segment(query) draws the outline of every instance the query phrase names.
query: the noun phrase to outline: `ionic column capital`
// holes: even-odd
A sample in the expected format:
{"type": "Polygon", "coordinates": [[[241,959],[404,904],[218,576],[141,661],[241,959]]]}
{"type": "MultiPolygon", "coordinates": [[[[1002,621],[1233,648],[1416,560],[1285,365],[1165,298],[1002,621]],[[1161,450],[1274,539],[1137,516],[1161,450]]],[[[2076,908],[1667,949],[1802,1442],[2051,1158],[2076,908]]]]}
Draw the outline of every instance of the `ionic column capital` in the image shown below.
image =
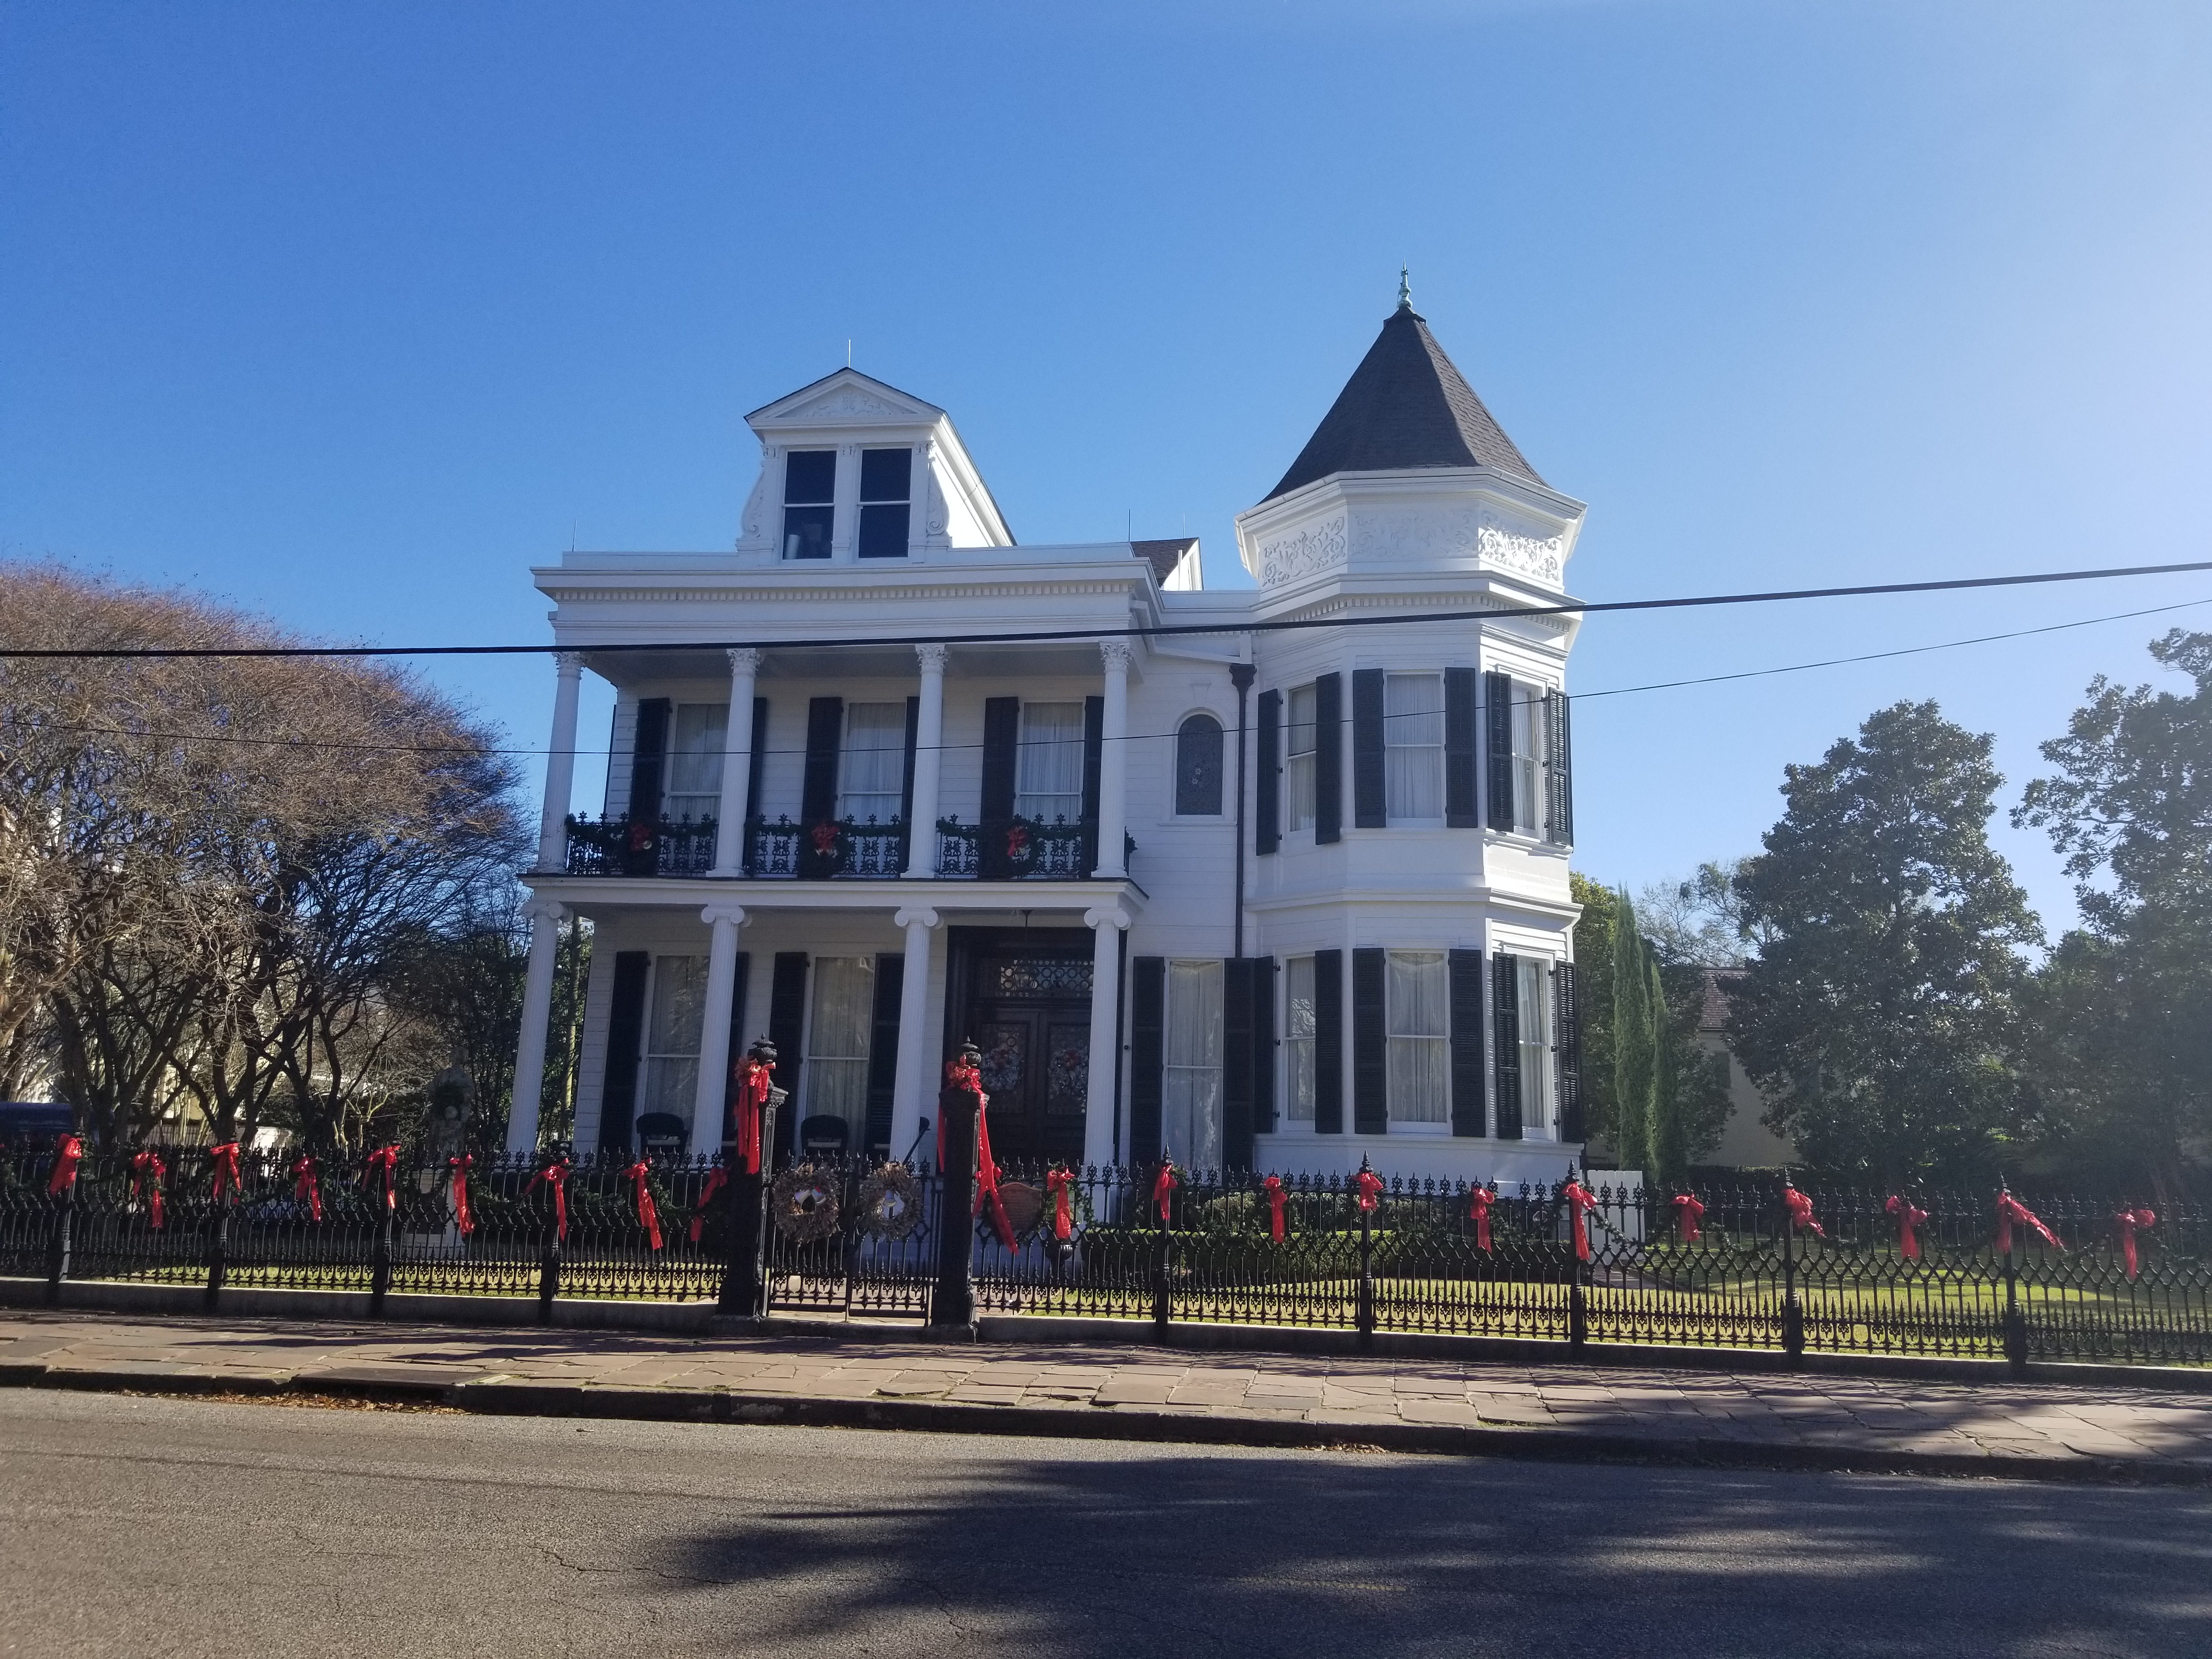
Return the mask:
{"type": "Polygon", "coordinates": [[[700,913],[702,921],[710,927],[726,922],[741,929],[748,921],[747,912],[740,905],[726,902],[714,902],[704,906],[700,913]]]}
{"type": "Polygon", "coordinates": [[[902,929],[917,924],[927,928],[936,928],[940,923],[939,914],[933,908],[924,907],[901,908],[894,915],[894,925],[902,929]]]}
{"type": "Polygon", "coordinates": [[[1086,926],[1092,928],[1109,927],[1124,931],[1131,927],[1133,919],[1127,912],[1117,907],[1093,907],[1085,911],[1084,920],[1086,926]]]}
{"type": "Polygon", "coordinates": [[[567,909],[561,901],[549,895],[538,894],[526,900],[520,908],[522,915],[534,923],[540,921],[556,923],[564,918],[567,909]]]}

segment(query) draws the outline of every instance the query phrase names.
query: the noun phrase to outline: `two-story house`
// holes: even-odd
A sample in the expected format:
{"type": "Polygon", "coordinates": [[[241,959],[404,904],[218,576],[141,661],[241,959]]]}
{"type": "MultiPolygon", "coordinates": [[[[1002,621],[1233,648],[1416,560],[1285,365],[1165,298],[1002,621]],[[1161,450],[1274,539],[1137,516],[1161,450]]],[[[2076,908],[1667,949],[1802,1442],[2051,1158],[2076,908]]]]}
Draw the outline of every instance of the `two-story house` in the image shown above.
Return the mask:
{"type": "Polygon", "coordinates": [[[556,609],[555,709],[510,1146],[533,1146],[559,917],[574,911],[594,922],[575,1134],[580,1147],[720,1143],[733,1060],[755,1035],[774,1038],[795,1123],[812,1143],[924,1159],[942,1062],[967,1038],[980,1045],[998,1155],[1324,1173],[1358,1166],[1409,1176],[1556,1180],[1582,1141],[1568,866],[1573,829],[1565,666],[1578,618],[1557,609],[1584,507],[1545,483],[1486,410],[1402,294],[1398,308],[1283,479],[1236,524],[1250,589],[1206,590],[1195,541],[1018,545],[945,411],[848,368],[753,411],[762,465],[732,551],[695,554],[572,553],[532,574],[556,609]],[[605,802],[595,814],[571,816],[579,676],[589,670],[617,691],[605,802]]]}

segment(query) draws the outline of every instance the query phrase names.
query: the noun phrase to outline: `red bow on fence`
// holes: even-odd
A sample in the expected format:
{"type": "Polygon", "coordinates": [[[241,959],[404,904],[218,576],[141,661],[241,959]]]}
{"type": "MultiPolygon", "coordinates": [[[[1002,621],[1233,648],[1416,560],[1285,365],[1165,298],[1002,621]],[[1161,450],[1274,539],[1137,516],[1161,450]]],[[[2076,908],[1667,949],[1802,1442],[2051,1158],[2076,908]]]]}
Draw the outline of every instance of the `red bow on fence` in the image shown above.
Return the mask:
{"type": "Polygon", "coordinates": [[[2136,1278],[2139,1266],[2136,1232],[2138,1229],[2148,1229],[2156,1224],[2156,1213],[2148,1208],[2132,1208],[2117,1212],[2114,1219],[2119,1236],[2126,1276],[2131,1282],[2136,1278]]]}
{"type": "Polygon", "coordinates": [[[473,1163],[472,1157],[465,1154],[449,1158],[450,1194],[457,1229],[465,1238],[474,1231],[474,1223],[468,1188],[468,1175],[473,1163]]]}
{"type": "Polygon", "coordinates": [[[2002,1191],[1997,1199],[1998,1227],[1996,1243],[1999,1252],[2009,1254],[2014,1247],[2013,1227],[2015,1223],[2029,1228],[2053,1247],[2063,1250],[2064,1244],[2045,1224],[2011,1196],[2008,1191],[2002,1191]]]}
{"type": "Polygon", "coordinates": [[[1928,1218],[1928,1212],[1916,1206],[1900,1195],[1892,1195],[1886,1200],[1885,1210],[1897,1218],[1900,1254],[1903,1259],[1915,1261],[1921,1259],[1921,1250],[1917,1236],[1917,1228],[1928,1218]]]}
{"type": "Polygon", "coordinates": [[[1692,1194],[1684,1194],[1676,1196],[1671,1200],[1676,1213],[1678,1241],[1683,1244],[1701,1242],[1701,1220],[1706,1206],[1692,1194]]]}
{"type": "Polygon", "coordinates": [[[570,1166],[565,1158],[547,1164],[539,1170],[525,1188],[526,1196],[542,1182],[548,1186],[551,1193],[555,1210],[556,1242],[565,1242],[568,1215],[565,1188],[570,1171],[570,1166]]]}
{"type": "Polygon", "coordinates": [[[1562,1197],[1569,1206],[1571,1235],[1575,1253],[1578,1261],[1587,1263],[1592,1259],[1586,1218],[1589,1212],[1596,1207],[1598,1200],[1577,1181],[1570,1179],[1562,1190],[1562,1197]]]}
{"type": "Polygon", "coordinates": [[[1809,1231],[1818,1237],[1826,1237],[1825,1231],[1814,1216],[1812,1199],[1792,1185],[1786,1182],[1781,1196],[1794,1232],[1809,1231]]]}
{"type": "Polygon", "coordinates": [[[156,1152],[149,1149],[137,1153],[131,1160],[131,1198],[135,1202],[140,1195],[142,1178],[146,1183],[149,1228],[156,1231],[163,1229],[165,1217],[163,1188],[167,1172],[166,1166],[156,1152]]]}
{"type": "Polygon", "coordinates": [[[737,1066],[737,1149],[746,1174],[760,1174],[763,1112],[769,1101],[773,1082],[773,1067],[763,1065],[748,1055],[737,1066]]]}
{"type": "Polygon", "coordinates": [[[696,1244],[702,1238],[706,1218],[704,1212],[717,1194],[728,1184],[729,1176],[726,1168],[717,1166],[709,1171],[698,1199],[689,1231],[690,1241],[696,1244]]]}
{"type": "Polygon", "coordinates": [[[1072,1237],[1072,1218],[1070,1191],[1073,1180],[1073,1172],[1063,1167],[1050,1170],[1046,1176],[1047,1188],[1052,1198],[1054,1207],[1054,1237],[1063,1242],[1072,1237]]]}
{"type": "Polygon", "coordinates": [[[656,1205],[649,1186],[649,1164],[641,1158],[628,1168],[624,1174],[633,1185],[637,1218],[646,1232],[651,1249],[659,1250],[664,1247],[664,1239],[659,1221],[656,1205]]]}
{"type": "Polygon", "coordinates": [[[58,1138],[54,1166],[50,1176],[47,1190],[50,1195],[58,1195],[74,1185],[83,1154],[82,1139],[75,1133],[64,1133],[58,1138]]]}
{"type": "Polygon", "coordinates": [[[319,1223],[323,1218],[323,1208],[316,1166],[312,1156],[303,1152],[292,1165],[290,1173],[295,1176],[295,1200],[307,1205],[313,1222],[319,1223]]]}
{"type": "Polygon", "coordinates": [[[212,1171],[212,1200],[221,1204],[227,1193],[237,1194],[242,1191],[240,1162],[240,1147],[234,1139],[210,1147],[212,1171]]]}
{"type": "Polygon", "coordinates": [[[364,1164],[362,1180],[366,1181],[373,1175],[380,1175],[383,1199],[388,1210],[396,1209],[396,1166],[402,1150],[396,1143],[375,1150],[368,1154],[364,1164]]]}
{"type": "Polygon", "coordinates": [[[1469,1216],[1475,1223],[1477,1248],[1486,1254],[1492,1253],[1491,1211],[1496,1198],[1495,1193],[1487,1186],[1477,1185],[1472,1190],[1469,1216]]]}
{"type": "Polygon", "coordinates": [[[977,1121],[977,1188],[971,1216],[980,1215],[988,1204],[994,1232],[1004,1247],[1011,1251],[1018,1248],[1014,1231],[1000,1192],[1000,1173],[991,1152],[988,1124],[988,1103],[978,1091],[979,1108],[977,1121]]]}
{"type": "Polygon", "coordinates": [[[1286,1237],[1285,1218],[1285,1192],[1280,1177],[1271,1174],[1262,1181],[1261,1188],[1268,1202],[1270,1213],[1269,1222],[1271,1240],[1279,1243],[1284,1242],[1286,1237]]]}
{"type": "Polygon", "coordinates": [[[1379,1197],[1385,1188],[1384,1182],[1370,1170],[1363,1169],[1357,1173],[1355,1179],[1358,1207],[1364,1212],[1372,1212],[1376,1208],[1379,1197]]]}
{"type": "Polygon", "coordinates": [[[1179,1184],[1172,1162],[1164,1159],[1159,1167],[1153,1184],[1152,1194],[1163,1225],[1168,1224],[1170,1218],[1170,1196],[1179,1184]]]}

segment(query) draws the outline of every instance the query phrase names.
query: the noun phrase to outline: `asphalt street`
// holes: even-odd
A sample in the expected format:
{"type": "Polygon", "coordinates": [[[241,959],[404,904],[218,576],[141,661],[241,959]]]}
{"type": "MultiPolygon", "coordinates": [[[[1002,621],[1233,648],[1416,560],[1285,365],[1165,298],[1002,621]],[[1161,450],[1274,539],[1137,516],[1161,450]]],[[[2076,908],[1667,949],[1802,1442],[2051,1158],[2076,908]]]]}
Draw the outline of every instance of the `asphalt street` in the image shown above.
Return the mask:
{"type": "Polygon", "coordinates": [[[2212,1492],[2003,1482],[1534,1463],[1358,1452],[1274,1452],[1021,1438],[474,1416],[0,1389],[0,1653],[27,1656],[598,1654],[1186,1656],[1788,1655],[2212,1655],[2212,1492]]]}

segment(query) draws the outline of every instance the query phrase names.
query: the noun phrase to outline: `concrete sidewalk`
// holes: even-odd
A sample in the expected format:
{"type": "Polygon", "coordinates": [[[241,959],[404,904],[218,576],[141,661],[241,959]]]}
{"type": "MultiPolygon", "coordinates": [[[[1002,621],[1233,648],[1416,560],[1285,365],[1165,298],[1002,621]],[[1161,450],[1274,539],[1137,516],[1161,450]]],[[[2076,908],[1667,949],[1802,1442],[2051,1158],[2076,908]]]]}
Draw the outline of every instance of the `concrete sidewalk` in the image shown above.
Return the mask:
{"type": "Polygon", "coordinates": [[[1341,1445],[1528,1457],[1656,1461],[2212,1486],[2212,1395],[2075,1383],[1948,1383],[1896,1379],[1193,1352],[1133,1346],[957,1346],[899,1340],[693,1339],[649,1334],[179,1318],[155,1320],[0,1310],[0,1383],[80,1389],[385,1397],[487,1412],[927,1429],[1267,1445],[1341,1445]]]}

